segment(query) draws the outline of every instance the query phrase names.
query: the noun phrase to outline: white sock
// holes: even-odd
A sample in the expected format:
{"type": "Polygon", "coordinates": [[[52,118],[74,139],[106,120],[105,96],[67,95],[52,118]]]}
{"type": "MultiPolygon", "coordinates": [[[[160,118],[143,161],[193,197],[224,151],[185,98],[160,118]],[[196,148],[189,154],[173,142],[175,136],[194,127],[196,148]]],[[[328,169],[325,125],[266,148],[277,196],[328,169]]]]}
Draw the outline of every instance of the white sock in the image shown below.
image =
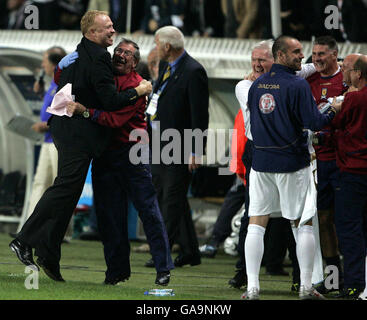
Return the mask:
{"type": "Polygon", "coordinates": [[[295,242],[297,243],[298,239],[298,228],[296,227],[292,227],[294,226],[291,227],[295,242]]]}
{"type": "Polygon", "coordinates": [[[367,256],[366,258],[365,273],[365,279],[366,283],[365,288],[362,294],[363,296],[367,297],[367,256]]]}
{"type": "Polygon", "coordinates": [[[315,240],[313,231],[313,227],[308,225],[303,225],[305,226],[300,227],[298,231],[296,249],[300,270],[300,281],[301,281],[300,285],[306,288],[312,288],[312,274],[314,262],[315,250],[315,240]]]}
{"type": "Polygon", "coordinates": [[[249,224],[246,238],[245,243],[245,253],[246,267],[248,282],[247,289],[249,290],[254,287],[260,289],[259,280],[259,274],[261,265],[261,261],[263,256],[264,250],[264,244],[263,240],[265,232],[265,228],[259,225],[253,224],[249,224]]]}

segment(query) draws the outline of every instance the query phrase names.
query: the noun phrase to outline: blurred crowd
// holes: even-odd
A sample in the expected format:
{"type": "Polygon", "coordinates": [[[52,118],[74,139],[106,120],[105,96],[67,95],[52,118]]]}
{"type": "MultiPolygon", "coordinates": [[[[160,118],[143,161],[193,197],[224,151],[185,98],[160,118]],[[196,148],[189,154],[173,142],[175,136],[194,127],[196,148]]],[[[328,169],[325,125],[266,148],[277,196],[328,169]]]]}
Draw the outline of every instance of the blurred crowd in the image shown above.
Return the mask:
{"type": "MultiPolygon", "coordinates": [[[[126,29],[126,17],[128,0],[0,0],[0,29],[25,29],[24,21],[27,16],[24,9],[28,5],[38,6],[39,12],[39,30],[80,30],[80,19],[87,10],[94,9],[107,11],[114,23],[115,30],[120,33],[130,32],[134,34],[153,34],[159,28],[166,25],[173,25],[179,28],[186,36],[213,37],[223,37],[245,39],[259,39],[272,37],[270,0],[132,0],[132,13],[130,30],[126,29]]],[[[367,42],[367,26],[363,20],[367,15],[367,0],[355,0],[351,1],[341,0],[281,0],[281,11],[282,33],[295,37],[301,40],[310,41],[313,36],[330,35],[340,42],[367,42]],[[325,8],[329,5],[334,5],[339,11],[338,29],[326,30],[324,22],[331,13],[325,13],[325,8]]]]}

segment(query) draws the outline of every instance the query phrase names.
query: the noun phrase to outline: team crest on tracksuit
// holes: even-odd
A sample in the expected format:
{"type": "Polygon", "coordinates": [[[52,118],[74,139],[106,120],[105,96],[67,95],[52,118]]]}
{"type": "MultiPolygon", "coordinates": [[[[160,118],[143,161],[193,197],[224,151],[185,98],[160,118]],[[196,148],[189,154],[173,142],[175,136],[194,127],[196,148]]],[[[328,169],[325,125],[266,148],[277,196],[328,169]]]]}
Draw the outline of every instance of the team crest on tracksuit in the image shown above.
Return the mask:
{"type": "Polygon", "coordinates": [[[259,103],[259,107],[260,111],[264,114],[268,114],[272,112],[275,108],[276,104],[273,95],[266,93],[261,96],[259,103]]]}

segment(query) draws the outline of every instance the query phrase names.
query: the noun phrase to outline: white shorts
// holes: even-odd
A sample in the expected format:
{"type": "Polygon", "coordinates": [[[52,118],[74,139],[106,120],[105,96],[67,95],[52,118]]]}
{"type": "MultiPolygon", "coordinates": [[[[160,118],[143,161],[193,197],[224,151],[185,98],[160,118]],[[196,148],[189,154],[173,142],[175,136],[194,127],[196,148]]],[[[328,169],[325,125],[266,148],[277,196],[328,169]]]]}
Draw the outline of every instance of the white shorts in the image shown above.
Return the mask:
{"type": "Polygon", "coordinates": [[[311,167],[309,166],[295,172],[287,173],[276,173],[258,172],[252,169],[250,172],[250,184],[249,191],[250,197],[249,216],[259,216],[272,214],[274,217],[274,213],[281,212],[281,216],[290,220],[296,220],[301,218],[301,224],[305,223],[315,215],[316,211],[316,189],[313,178],[311,167]]]}

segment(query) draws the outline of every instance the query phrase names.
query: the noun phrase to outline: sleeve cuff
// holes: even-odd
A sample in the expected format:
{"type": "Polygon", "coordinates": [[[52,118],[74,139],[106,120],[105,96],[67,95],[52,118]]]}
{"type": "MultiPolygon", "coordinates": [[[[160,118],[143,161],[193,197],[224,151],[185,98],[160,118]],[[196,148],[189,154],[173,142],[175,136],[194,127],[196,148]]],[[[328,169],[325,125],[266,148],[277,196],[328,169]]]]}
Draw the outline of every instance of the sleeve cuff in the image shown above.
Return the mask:
{"type": "Polygon", "coordinates": [[[97,109],[90,109],[89,111],[91,115],[91,120],[93,121],[97,121],[99,116],[101,112],[101,111],[97,109]]]}

